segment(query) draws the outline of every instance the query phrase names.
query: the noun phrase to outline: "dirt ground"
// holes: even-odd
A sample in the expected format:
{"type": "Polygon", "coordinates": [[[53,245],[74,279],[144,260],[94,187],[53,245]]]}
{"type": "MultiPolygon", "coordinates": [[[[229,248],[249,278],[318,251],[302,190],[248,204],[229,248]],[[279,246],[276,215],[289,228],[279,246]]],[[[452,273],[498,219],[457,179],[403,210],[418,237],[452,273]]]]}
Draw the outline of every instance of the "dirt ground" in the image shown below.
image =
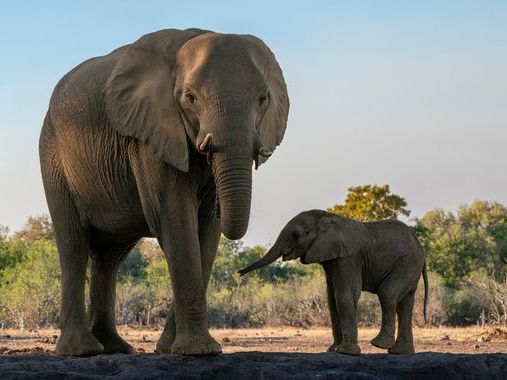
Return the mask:
{"type": "MultiPolygon", "coordinates": [[[[265,328],[263,329],[214,329],[210,332],[221,344],[225,354],[241,352],[259,351],[264,352],[300,352],[313,353],[324,352],[331,343],[331,329],[317,328],[307,329],[285,328],[265,328]]],[[[417,352],[433,352],[463,354],[496,353],[507,353],[507,330],[490,327],[442,328],[414,328],[415,347],[417,352]]],[[[32,330],[23,331],[7,329],[0,331],[0,355],[40,354],[53,355],[59,331],[50,329],[32,330]]],[[[158,339],[162,331],[158,328],[141,328],[121,326],[118,329],[121,336],[134,346],[138,353],[153,353],[158,339]]],[[[359,344],[363,354],[385,353],[385,351],[372,346],[369,342],[379,331],[375,328],[360,328],[359,333],[359,344]]]]}
{"type": "Polygon", "coordinates": [[[222,345],[225,354],[215,357],[192,357],[173,355],[158,355],[154,353],[156,342],[161,333],[161,329],[142,329],[130,327],[120,327],[118,332],[136,348],[137,355],[101,355],[85,358],[61,357],[54,354],[55,345],[59,334],[59,330],[0,330],[0,379],[153,379],[168,378],[235,379],[361,379],[502,379],[507,378],[507,331],[493,328],[435,328],[415,329],[415,346],[418,353],[414,355],[389,355],[369,344],[369,340],[375,336],[377,329],[363,327],[359,332],[362,355],[356,357],[324,352],[331,341],[331,329],[306,329],[284,328],[262,329],[214,329],[211,333],[222,345]]]}

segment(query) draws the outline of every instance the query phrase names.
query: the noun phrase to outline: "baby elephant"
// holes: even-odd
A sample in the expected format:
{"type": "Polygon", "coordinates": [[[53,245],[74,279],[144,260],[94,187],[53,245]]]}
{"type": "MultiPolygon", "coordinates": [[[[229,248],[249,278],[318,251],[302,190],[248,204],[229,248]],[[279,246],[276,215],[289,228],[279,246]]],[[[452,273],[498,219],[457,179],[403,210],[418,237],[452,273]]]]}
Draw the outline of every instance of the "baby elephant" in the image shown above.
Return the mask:
{"type": "Polygon", "coordinates": [[[402,222],[393,220],[365,223],[320,210],[310,210],[298,214],[284,227],[272,248],[260,260],[239,272],[241,275],[274,262],[278,257],[282,257],[284,261],[299,258],[303,264],[320,263],[325,271],[327,282],[327,293],[334,341],[328,350],[346,354],[357,355],[361,353],[357,341],[356,307],[362,289],[378,295],[382,311],[382,324],[379,334],[370,342],[376,347],[388,349],[389,353],[404,354],[414,353],[412,329],[412,315],[415,292],[422,272],[425,286],[424,307],[424,315],[426,319],[426,310],[428,286],[424,254],[414,232],[402,222]],[[395,341],[395,318],[396,312],[398,317],[398,334],[395,341]]]}

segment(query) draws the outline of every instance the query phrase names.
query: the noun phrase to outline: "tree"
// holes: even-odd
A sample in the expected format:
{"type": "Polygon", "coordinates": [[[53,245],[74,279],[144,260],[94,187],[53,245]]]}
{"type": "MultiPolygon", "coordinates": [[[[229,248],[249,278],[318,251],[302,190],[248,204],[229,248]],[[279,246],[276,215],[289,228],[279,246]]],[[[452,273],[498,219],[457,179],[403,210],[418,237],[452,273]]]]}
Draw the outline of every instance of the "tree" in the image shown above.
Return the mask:
{"type": "MultiPolygon", "coordinates": [[[[258,260],[267,253],[267,248],[262,246],[244,247],[242,241],[232,241],[227,239],[222,236],[219,245],[215,262],[212,273],[211,281],[214,286],[232,288],[238,286],[239,280],[238,270],[245,267],[258,260]]],[[[303,276],[312,273],[312,269],[293,262],[283,262],[277,261],[274,263],[255,271],[248,275],[247,279],[255,279],[260,281],[273,283],[286,281],[292,277],[303,276]]]]}
{"type": "Polygon", "coordinates": [[[216,257],[211,274],[211,284],[219,287],[224,286],[229,288],[237,285],[237,277],[236,273],[239,268],[235,265],[235,261],[239,255],[244,243],[240,241],[235,241],[227,239],[221,235],[216,257]]]}
{"type": "Polygon", "coordinates": [[[507,264],[507,208],[498,202],[475,201],[470,205],[462,205],[455,214],[438,209],[427,212],[424,216],[416,220],[416,233],[424,248],[430,268],[442,276],[447,286],[456,288],[470,277],[474,272],[485,271],[494,280],[502,282],[506,280],[507,264]]]}
{"type": "Polygon", "coordinates": [[[162,322],[166,315],[168,306],[171,302],[173,298],[170,278],[167,263],[165,258],[159,258],[150,262],[146,269],[146,284],[148,289],[149,299],[147,310],[146,324],[150,324],[152,320],[158,320],[162,322]]]}
{"type": "Polygon", "coordinates": [[[22,260],[25,253],[29,244],[22,240],[13,238],[9,238],[8,234],[8,230],[6,227],[0,226],[0,278],[3,271],[8,268],[12,267],[22,260]]]}
{"type": "Polygon", "coordinates": [[[459,208],[457,213],[461,228],[466,236],[469,244],[474,247],[476,260],[484,264],[480,266],[487,270],[487,273],[497,281],[504,281],[507,269],[507,208],[503,205],[497,202],[476,201],[469,205],[464,205],[459,208]]]}
{"type": "Polygon", "coordinates": [[[327,211],[362,221],[375,221],[387,219],[397,219],[399,215],[409,216],[410,210],[406,209],[407,204],[404,198],[398,195],[391,193],[389,185],[377,186],[379,185],[364,185],[349,188],[347,197],[343,205],[336,204],[327,211]]]}
{"type": "Polygon", "coordinates": [[[148,266],[148,261],[141,252],[139,248],[136,245],[124,260],[121,264],[118,271],[118,276],[121,281],[126,279],[130,277],[137,281],[144,279],[146,276],[145,268],[148,266]]]}
{"type": "Polygon", "coordinates": [[[141,252],[144,257],[150,262],[161,259],[166,258],[158,243],[156,239],[150,238],[143,238],[136,246],[141,252]]]}
{"type": "Polygon", "coordinates": [[[44,214],[39,216],[33,216],[29,217],[23,228],[14,234],[14,238],[16,238],[32,242],[39,240],[54,240],[54,233],[51,220],[48,214],[44,214]]]}

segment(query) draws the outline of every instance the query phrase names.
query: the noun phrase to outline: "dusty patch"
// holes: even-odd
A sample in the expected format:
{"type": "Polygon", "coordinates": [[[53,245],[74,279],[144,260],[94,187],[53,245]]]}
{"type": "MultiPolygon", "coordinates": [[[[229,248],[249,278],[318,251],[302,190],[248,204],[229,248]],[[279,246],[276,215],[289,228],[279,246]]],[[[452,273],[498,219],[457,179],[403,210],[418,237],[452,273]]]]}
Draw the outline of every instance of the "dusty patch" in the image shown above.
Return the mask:
{"type": "MultiPolygon", "coordinates": [[[[263,329],[217,329],[211,330],[212,334],[221,344],[225,353],[260,351],[265,352],[301,352],[314,353],[325,352],[331,341],[331,329],[319,328],[306,329],[286,328],[265,328],[263,329]]],[[[414,328],[415,347],[417,352],[435,352],[461,354],[472,353],[507,353],[507,330],[493,327],[488,328],[471,327],[467,328],[414,328]]],[[[4,355],[15,354],[53,354],[59,334],[59,330],[47,329],[30,331],[21,333],[17,330],[5,330],[0,333],[0,354],[4,355]]],[[[156,343],[163,331],[159,328],[141,328],[121,326],[118,329],[121,336],[134,346],[137,352],[146,353],[154,353],[156,343]]],[[[372,346],[369,342],[379,331],[375,328],[361,328],[359,332],[359,344],[363,353],[385,353],[385,351],[372,346]]]]}
{"type": "MultiPolygon", "coordinates": [[[[301,352],[314,353],[325,352],[331,341],[331,329],[320,328],[308,329],[284,328],[265,328],[263,329],[217,329],[211,330],[212,334],[221,344],[225,353],[249,352],[253,351],[272,352],[301,352]]],[[[414,328],[415,347],[417,352],[435,352],[461,354],[492,353],[507,353],[507,330],[492,327],[488,328],[471,327],[467,328],[414,328]]],[[[4,355],[15,354],[53,354],[59,334],[59,330],[45,329],[22,333],[17,330],[5,330],[0,333],[0,354],[4,355]]],[[[141,328],[121,326],[118,329],[121,336],[134,346],[137,352],[146,353],[154,353],[156,343],[163,331],[159,328],[141,328]]],[[[359,344],[363,353],[384,353],[386,352],[371,345],[370,341],[379,331],[375,328],[360,328],[359,333],[359,344]]]]}

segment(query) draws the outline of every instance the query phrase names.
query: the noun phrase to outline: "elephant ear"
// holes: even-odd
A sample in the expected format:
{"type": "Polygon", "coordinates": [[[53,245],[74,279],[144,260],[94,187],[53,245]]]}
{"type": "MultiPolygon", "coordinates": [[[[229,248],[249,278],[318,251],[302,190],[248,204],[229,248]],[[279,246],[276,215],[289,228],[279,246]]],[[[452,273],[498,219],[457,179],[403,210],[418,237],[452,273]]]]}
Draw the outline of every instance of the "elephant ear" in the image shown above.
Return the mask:
{"type": "Polygon", "coordinates": [[[346,218],[339,217],[339,220],[332,220],[322,227],[318,233],[317,237],[305,255],[301,258],[301,262],[305,264],[316,263],[322,263],[333,259],[350,257],[355,255],[365,248],[366,244],[366,228],[362,223],[346,218]]]}
{"type": "MultiPolygon", "coordinates": [[[[244,36],[257,44],[262,52],[261,57],[254,59],[259,68],[264,74],[268,88],[270,98],[269,105],[261,119],[257,127],[262,145],[273,152],[283,139],[287,123],[289,108],[289,101],[286,84],[283,75],[282,71],[271,50],[259,38],[249,35],[244,36]]],[[[264,163],[268,157],[259,156],[259,164],[264,163]]]]}
{"type": "Polygon", "coordinates": [[[189,154],[184,123],[180,116],[174,96],[174,81],[173,73],[175,62],[175,56],[180,47],[187,41],[197,36],[209,32],[196,29],[182,30],[169,29],[156,32],[144,36],[129,46],[117,63],[108,80],[105,87],[105,107],[111,126],[117,130],[120,134],[133,137],[146,144],[158,157],[184,172],[188,171],[189,154]]]}

